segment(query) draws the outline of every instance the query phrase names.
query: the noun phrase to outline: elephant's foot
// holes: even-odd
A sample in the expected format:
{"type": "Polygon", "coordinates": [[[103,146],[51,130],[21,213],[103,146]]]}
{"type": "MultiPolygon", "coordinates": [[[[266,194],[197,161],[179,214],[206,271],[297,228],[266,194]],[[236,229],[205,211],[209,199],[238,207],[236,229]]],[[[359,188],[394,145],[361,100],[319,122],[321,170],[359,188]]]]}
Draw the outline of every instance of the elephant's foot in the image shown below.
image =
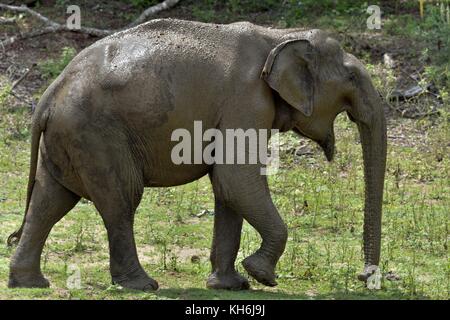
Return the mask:
{"type": "Polygon", "coordinates": [[[250,287],[248,280],[237,272],[235,271],[225,274],[221,274],[217,272],[212,273],[209,277],[206,284],[207,288],[212,289],[235,290],[248,290],[250,287]]]}
{"type": "Polygon", "coordinates": [[[11,288],[48,288],[50,285],[49,281],[39,272],[35,272],[15,271],[11,270],[9,276],[8,287],[11,288]]]}
{"type": "Polygon", "coordinates": [[[242,263],[246,271],[256,280],[262,284],[272,287],[277,285],[276,278],[274,271],[274,266],[267,261],[267,259],[262,256],[257,254],[253,254],[245,259],[242,263]]]}
{"type": "Polygon", "coordinates": [[[120,276],[113,276],[112,279],[113,284],[117,284],[125,288],[134,290],[147,291],[153,291],[157,290],[159,286],[157,282],[146,274],[144,270],[140,268],[136,269],[136,270],[120,276]]]}

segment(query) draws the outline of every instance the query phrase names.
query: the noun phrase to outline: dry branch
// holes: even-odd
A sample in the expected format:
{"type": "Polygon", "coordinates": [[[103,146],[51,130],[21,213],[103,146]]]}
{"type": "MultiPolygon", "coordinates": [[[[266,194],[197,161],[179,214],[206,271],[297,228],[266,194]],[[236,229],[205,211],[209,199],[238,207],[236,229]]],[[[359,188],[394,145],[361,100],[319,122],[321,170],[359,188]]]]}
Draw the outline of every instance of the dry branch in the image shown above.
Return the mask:
{"type": "Polygon", "coordinates": [[[16,19],[14,18],[10,18],[0,17],[0,25],[14,24],[16,23],[16,19]]]}
{"type": "Polygon", "coordinates": [[[17,40],[22,39],[27,39],[58,31],[57,30],[57,29],[53,27],[45,27],[45,28],[29,32],[23,34],[19,34],[6,39],[1,42],[0,43],[0,44],[3,48],[13,43],[17,40]]]}
{"type": "Polygon", "coordinates": [[[130,28],[142,23],[146,21],[150,17],[155,15],[162,11],[168,10],[176,5],[181,1],[179,0],[166,0],[145,10],[137,19],[127,26],[127,28],[130,28]]]}
{"type": "Polygon", "coordinates": [[[13,36],[0,42],[0,46],[4,47],[11,44],[20,39],[27,39],[50,33],[66,31],[76,32],[98,37],[103,37],[121,30],[133,27],[144,22],[153,16],[163,11],[171,8],[178,4],[181,0],[166,0],[158,4],[148,8],[134,21],[123,29],[118,30],[98,29],[96,28],[82,27],[78,29],[70,29],[64,24],[60,24],[23,5],[19,7],[0,3],[0,9],[28,14],[31,16],[44,23],[45,27],[37,30],[13,36]]]}
{"type": "Polygon", "coordinates": [[[59,25],[59,24],[49,19],[37,12],[31,9],[24,5],[20,6],[15,6],[3,4],[0,3],[0,9],[8,10],[11,11],[15,12],[26,13],[45,23],[47,25],[55,25],[53,26],[59,25]]]}
{"type": "Polygon", "coordinates": [[[29,68],[27,68],[26,72],[21,75],[12,85],[10,90],[12,91],[13,90],[26,78],[33,68],[35,66],[33,65],[29,68]]]}

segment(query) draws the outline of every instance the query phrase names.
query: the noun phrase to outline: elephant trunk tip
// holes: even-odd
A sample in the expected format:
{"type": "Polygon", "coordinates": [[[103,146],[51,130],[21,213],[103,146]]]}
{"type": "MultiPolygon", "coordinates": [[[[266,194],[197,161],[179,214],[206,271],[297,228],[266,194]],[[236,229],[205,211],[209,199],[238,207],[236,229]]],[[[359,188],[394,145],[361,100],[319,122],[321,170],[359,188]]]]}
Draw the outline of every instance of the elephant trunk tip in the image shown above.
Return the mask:
{"type": "Polygon", "coordinates": [[[319,143],[320,146],[324,152],[324,153],[326,157],[327,161],[331,162],[334,158],[335,152],[335,138],[333,132],[331,132],[327,135],[326,139],[319,143]]]}

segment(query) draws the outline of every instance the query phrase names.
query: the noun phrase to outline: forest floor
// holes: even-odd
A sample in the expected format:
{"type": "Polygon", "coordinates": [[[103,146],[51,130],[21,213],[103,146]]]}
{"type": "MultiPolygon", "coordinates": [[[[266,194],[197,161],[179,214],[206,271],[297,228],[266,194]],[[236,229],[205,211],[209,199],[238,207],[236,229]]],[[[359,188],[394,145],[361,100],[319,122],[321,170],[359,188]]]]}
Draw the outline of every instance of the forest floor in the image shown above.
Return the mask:
{"type": "MultiPolygon", "coordinates": [[[[73,33],[57,33],[17,42],[0,52],[0,299],[449,299],[450,273],[448,261],[449,175],[450,170],[449,149],[449,25],[441,21],[436,10],[429,10],[422,20],[415,6],[383,7],[383,25],[381,30],[368,30],[366,26],[367,13],[361,5],[319,12],[274,5],[274,1],[265,0],[267,7],[231,5],[236,1],[185,0],[177,7],[157,16],[221,23],[245,20],[268,26],[318,28],[325,29],[341,42],[344,48],[364,61],[377,88],[386,100],[385,110],[388,120],[388,160],[385,186],[381,269],[384,276],[381,290],[371,291],[355,278],[363,266],[362,237],[364,193],[361,147],[356,127],[343,115],[338,116],[335,127],[337,152],[334,162],[328,163],[315,143],[287,134],[282,137],[281,170],[269,178],[273,199],[289,228],[289,241],[277,269],[279,286],[267,288],[251,280],[252,290],[241,292],[206,290],[205,281],[210,271],[208,255],[212,236],[213,202],[211,187],[207,178],[180,187],[147,189],[136,216],[135,232],[139,255],[144,268],[159,282],[161,289],[154,293],[134,292],[111,285],[106,231],[92,203],[83,201],[54,227],[44,249],[41,268],[52,284],[50,289],[7,289],[8,266],[13,250],[5,245],[7,236],[17,228],[22,221],[28,175],[30,140],[29,128],[31,109],[45,89],[76,53],[99,38],[73,33]],[[393,101],[389,97],[414,86],[427,89],[423,93],[403,101],[393,101]],[[30,68],[30,73],[11,91],[11,85],[30,68]],[[81,288],[73,289],[70,285],[79,273],[81,288]],[[394,60],[394,66],[386,59],[386,54],[394,60]]],[[[131,21],[143,9],[138,5],[146,1],[85,1],[70,1],[82,7],[82,24],[99,28],[119,28],[131,21]]],[[[244,224],[237,269],[244,274],[240,261],[259,247],[260,237],[250,225],[244,224]]],[[[59,22],[64,23],[66,5],[64,1],[41,1],[34,9],[59,22]]],[[[22,30],[37,27],[30,17],[23,17],[18,21],[22,30]]],[[[17,32],[17,26],[1,26],[0,38],[17,32]]]]}

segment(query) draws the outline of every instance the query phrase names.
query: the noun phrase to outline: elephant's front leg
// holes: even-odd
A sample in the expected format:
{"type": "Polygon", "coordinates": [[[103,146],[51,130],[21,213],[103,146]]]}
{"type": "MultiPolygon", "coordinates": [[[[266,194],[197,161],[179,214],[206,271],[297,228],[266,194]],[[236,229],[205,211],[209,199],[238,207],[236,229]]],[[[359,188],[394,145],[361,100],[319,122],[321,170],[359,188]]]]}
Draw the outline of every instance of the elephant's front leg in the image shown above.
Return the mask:
{"type": "Polygon", "coordinates": [[[242,216],[238,214],[224,204],[216,195],[215,207],[214,230],[213,241],[211,251],[211,255],[212,273],[208,279],[207,284],[208,288],[216,289],[243,290],[249,289],[249,285],[248,280],[239,274],[235,269],[235,262],[240,244],[241,233],[243,220],[242,216]]]}
{"type": "MultiPolygon", "coordinates": [[[[260,174],[260,166],[256,165],[215,165],[213,172],[213,185],[216,195],[219,195],[226,207],[239,214],[255,228],[261,236],[263,241],[261,247],[252,255],[248,257],[243,261],[243,265],[247,272],[260,283],[269,286],[273,286],[277,285],[275,278],[275,268],[278,261],[284,251],[287,239],[287,228],[272,201],[266,177],[260,174]]],[[[231,234],[225,230],[224,237],[229,240],[231,234]]],[[[215,262],[219,261],[216,247],[215,262]]]]}

